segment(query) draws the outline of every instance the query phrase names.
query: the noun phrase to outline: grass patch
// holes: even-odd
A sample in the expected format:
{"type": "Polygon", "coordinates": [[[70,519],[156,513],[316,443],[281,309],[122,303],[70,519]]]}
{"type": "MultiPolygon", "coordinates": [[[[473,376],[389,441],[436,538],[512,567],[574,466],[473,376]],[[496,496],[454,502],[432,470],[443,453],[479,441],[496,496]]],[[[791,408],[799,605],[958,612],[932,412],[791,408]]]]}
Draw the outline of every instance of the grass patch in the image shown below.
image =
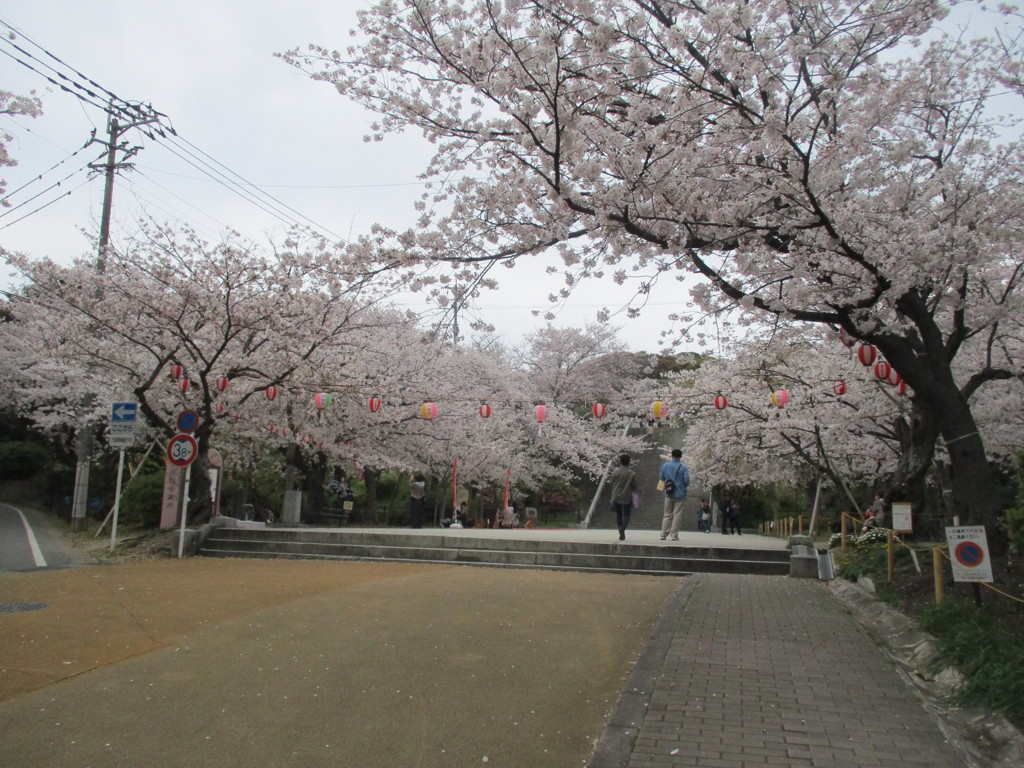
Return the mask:
{"type": "Polygon", "coordinates": [[[964,675],[965,681],[957,696],[962,704],[980,706],[987,711],[1003,713],[1017,724],[1024,723],[1024,640],[1009,633],[997,626],[986,609],[964,601],[950,601],[924,608],[919,618],[922,628],[936,637],[941,660],[947,664],[954,666],[964,675]]]}

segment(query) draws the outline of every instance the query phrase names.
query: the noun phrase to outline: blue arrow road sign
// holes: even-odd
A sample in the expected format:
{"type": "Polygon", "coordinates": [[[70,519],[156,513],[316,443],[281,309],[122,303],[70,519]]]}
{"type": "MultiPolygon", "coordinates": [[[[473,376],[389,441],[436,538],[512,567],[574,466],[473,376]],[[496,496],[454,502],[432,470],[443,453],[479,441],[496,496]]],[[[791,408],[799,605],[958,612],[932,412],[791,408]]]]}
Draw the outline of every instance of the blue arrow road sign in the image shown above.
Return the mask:
{"type": "Polygon", "coordinates": [[[113,403],[111,413],[111,422],[122,423],[134,423],[137,418],[137,412],[138,404],[134,402],[125,402],[121,403],[113,403]]]}

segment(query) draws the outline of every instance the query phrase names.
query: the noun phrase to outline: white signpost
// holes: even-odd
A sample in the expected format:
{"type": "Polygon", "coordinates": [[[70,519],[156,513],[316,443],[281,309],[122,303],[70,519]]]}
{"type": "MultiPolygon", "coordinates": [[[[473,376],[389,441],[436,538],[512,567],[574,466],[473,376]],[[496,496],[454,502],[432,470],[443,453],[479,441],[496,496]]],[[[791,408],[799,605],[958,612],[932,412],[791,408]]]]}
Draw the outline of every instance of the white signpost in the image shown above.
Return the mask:
{"type": "Polygon", "coordinates": [[[125,455],[125,449],[134,445],[135,427],[138,411],[138,404],[134,402],[112,403],[109,426],[108,439],[110,447],[119,449],[119,459],[111,529],[110,552],[114,551],[116,544],[116,535],[125,455]]]}

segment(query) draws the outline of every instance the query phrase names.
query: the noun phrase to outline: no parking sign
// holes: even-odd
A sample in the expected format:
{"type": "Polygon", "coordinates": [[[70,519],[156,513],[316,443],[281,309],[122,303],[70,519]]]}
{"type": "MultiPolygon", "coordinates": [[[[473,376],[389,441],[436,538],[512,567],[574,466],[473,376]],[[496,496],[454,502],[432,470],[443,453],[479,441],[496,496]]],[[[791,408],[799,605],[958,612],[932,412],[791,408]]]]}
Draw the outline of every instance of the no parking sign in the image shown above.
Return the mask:
{"type": "Polygon", "coordinates": [[[993,582],[993,576],[987,541],[985,526],[962,526],[960,527],[946,527],[946,533],[954,581],[959,582],[993,582]]]}

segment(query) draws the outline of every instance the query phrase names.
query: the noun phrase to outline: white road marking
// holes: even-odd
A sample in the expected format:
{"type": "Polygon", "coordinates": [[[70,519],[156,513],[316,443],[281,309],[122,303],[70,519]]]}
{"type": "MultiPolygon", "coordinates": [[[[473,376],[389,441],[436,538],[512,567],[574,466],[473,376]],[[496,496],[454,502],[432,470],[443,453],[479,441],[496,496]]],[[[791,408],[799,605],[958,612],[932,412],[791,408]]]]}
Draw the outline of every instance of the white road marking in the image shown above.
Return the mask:
{"type": "Polygon", "coordinates": [[[10,505],[4,505],[18,512],[24,527],[36,567],[47,567],[47,563],[42,553],[37,541],[34,533],[27,519],[21,510],[10,505]]]}

